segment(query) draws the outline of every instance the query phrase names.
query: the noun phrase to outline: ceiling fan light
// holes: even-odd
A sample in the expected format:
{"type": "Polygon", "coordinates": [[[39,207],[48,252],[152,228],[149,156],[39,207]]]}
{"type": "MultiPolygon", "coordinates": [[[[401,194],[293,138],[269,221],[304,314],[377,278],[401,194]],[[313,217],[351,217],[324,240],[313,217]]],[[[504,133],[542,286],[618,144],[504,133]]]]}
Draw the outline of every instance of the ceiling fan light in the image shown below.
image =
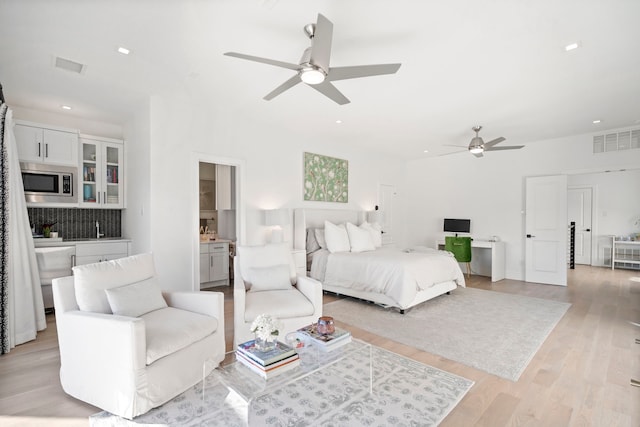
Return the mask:
{"type": "Polygon", "coordinates": [[[469,148],[469,151],[474,154],[482,153],[484,150],[482,146],[477,146],[469,148]]]}
{"type": "Polygon", "coordinates": [[[311,85],[319,84],[323,82],[325,78],[325,73],[318,69],[312,68],[307,69],[302,69],[300,76],[301,80],[305,83],[311,85]]]}

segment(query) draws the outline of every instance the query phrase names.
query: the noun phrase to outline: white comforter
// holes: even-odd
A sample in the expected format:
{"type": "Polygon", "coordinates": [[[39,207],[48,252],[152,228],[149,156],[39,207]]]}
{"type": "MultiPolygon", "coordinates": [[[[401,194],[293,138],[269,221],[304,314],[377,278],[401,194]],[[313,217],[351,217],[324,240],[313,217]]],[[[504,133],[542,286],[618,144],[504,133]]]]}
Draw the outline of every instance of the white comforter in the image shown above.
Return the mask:
{"type": "Polygon", "coordinates": [[[448,252],[425,248],[409,252],[392,248],[381,248],[374,251],[355,253],[350,252],[330,253],[325,250],[317,251],[314,255],[310,273],[312,277],[328,285],[350,288],[358,290],[385,294],[402,306],[408,305],[419,291],[427,289],[436,284],[449,281],[455,281],[458,286],[465,286],[464,276],[455,258],[448,252]]]}

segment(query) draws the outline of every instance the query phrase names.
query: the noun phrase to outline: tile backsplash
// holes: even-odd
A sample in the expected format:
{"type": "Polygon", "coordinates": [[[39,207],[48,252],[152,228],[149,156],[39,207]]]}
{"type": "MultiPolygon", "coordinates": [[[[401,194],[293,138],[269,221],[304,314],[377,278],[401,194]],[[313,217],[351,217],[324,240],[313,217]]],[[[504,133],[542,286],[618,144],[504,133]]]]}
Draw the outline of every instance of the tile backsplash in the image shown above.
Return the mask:
{"type": "Polygon", "coordinates": [[[50,231],[58,232],[60,237],[69,240],[74,239],[91,238],[96,237],[96,222],[100,223],[100,232],[104,233],[105,237],[123,237],[121,233],[121,210],[107,209],[51,208],[39,208],[27,207],[30,225],[35,227],[36,234],[42,234],[42,225],[46,223],[56,223],[50,231]]]}

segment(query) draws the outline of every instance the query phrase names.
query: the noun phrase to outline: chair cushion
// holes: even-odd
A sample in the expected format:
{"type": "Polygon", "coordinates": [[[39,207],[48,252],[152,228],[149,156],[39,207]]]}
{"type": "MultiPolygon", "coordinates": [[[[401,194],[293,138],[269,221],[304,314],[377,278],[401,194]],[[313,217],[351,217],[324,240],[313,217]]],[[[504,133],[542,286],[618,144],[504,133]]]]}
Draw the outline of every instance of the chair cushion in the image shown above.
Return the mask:
{"type": "Polygon", "coordinates": [[[146,343],[146,364],[150,365],[156,360],[180,350],[214,333],[218,327],[218,320],[213,317],[171,307],[167,307],[147,313],[140,317],[145,320],[146,343]]]}
{"type": "Polygon", "coordinates": [[[140,254],[115,260],[73,267],[74,283],[76,298],[79,309],[83,311],[95,312],[108,314],[112,313],[105,290],[142,281],[155,275],[152,254],[140,254]]]}
{"type": "Polygon", "coordinates": [[[307,316],[314,314],[313,304],[300,292],[295,287],[288,290],[279,290],[256,292],[250,291],[246,293],[244,318],[245,322],[252,322],[258,315],[267,313],[278,319],[283,319],[307,316]]]}
{"type": "Polygon", "coordinates": [[[253,267],[249,269],[250,280],[251,284],[251,291],[254,292],[276,290],[286,290],[291,288],[292,286],[290,279],[290,270],[289,265],[285,264],[281,265],[264,267],[253,267]]]}
{"type": "Polygon", "coordinates": [[[138,317],[149,312],[159,309],[167,307],[166,301],[164,299],[155,277],[128,285],[105,290],[109,304],[113,314],[132,317],[138,317]]]}
{"type": "Polygon", "coordinates": [[[266,267],[282,265],[289,265],[289,275],[291,284],[294,284],[296,280],[296,271],[291,252],[286,242],[281,244],[271,244],[259,246],[237,246],[238,261],[240,268],[240,273],[247,289],[251,288],[251,278],[250,269],[258,267],[266,267]]]}

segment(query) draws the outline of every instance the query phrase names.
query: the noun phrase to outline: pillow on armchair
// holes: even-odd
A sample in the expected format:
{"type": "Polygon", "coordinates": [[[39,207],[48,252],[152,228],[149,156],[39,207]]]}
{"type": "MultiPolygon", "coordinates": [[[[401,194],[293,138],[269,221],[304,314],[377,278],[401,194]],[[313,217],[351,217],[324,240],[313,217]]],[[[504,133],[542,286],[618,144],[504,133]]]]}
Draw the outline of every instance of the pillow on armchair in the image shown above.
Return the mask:
{"type": "Polygon", "coordinates": [[[138,317],[155,310],[167,307],[167,304],[157,283],[155,278],[151,278],[128,285],[105,290],[108,301],[113,314],[131,317],[138,317]]]}
{"type": "Polygon", "coordinates": [[[256,292],[274,290],[286,290],[291,289],[292,286],[290,276],[290,265],[279,265],[263,267],[249,267],[249,277],[251,285],[250,292],[256,292]]]}

